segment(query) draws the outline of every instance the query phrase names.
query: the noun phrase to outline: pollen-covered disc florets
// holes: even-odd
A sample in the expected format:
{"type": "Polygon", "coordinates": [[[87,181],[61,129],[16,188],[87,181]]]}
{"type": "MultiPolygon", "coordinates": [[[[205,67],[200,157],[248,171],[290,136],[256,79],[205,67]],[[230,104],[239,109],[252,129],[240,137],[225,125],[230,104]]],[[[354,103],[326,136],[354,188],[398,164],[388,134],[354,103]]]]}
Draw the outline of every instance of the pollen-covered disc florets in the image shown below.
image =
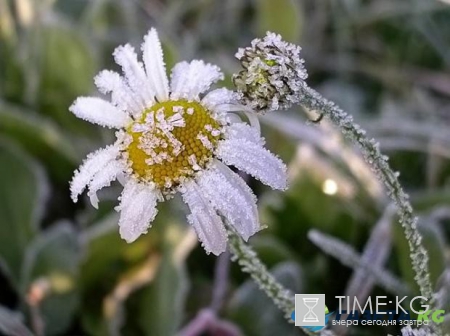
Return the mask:
{"type": "Polygon", "coordinates": [[[153,183],[164,192],[169,193],[182,182],[194,176],[195,172],[205,169],[212,159],[214,151],[222,133],[222,126],[219,121],[213,118],[211,113],[199,103],[194,101],[190,102],[186,100],[177,100],[158,103],[145,110],[140,117],[128,127],[122,145],[122,151],[134,175],[140,180],[153,183]]]}
{"type": "Polygon", "coordinates": [[[233,81],[241,95],[242,102],[259,112],[264,112],[270,110],[286,109],[299,101],[299,93],[301,88],[304,84],[307,77],[307,73],[304,67],[304,61],[300,56],[301,47],[288,43],[282,40],[280,35],[268,32],[266,36],[262,39],[254,39],[249,47],[239,49],[235,56],[241,63],[244,69],[237,74],[233,76],[233,81]]]}

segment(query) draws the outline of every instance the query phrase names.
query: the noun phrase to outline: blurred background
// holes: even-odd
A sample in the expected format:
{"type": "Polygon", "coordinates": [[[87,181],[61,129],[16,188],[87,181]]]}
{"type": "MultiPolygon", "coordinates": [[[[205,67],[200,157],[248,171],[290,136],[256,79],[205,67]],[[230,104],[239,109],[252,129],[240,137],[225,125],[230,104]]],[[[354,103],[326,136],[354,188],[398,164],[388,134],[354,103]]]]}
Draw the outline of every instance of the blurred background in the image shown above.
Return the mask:
{"type": "MultiPolygon", "coordinates": [[[[129,42],[137,48],[149,27],[158,28],[169,69],[177,61],[198,58],[220,65],[226,75],[225,85],[231,87],[231,75],[240,69],[233,53],[269,30],[281,33],[285,39],[301,44],[309,75],[309,84],[350,112],[371,137],[375,137],[405,186],[420,218],[419,227],[430,256],[430,271],[439,306],[450,312],[450,270],[449,265],[450,211],[450,6],[449,0],[226,0],[0,0],[0,334],[10,335],[205,335],[302,335],[300,330],[287,322],[272,303],[226,254],[219,258],[205,254],[186,223],[184,208],[178,198],[164,204],[150,232],[129,246],[119,238],[115,207],[120,190],[118,184],[100,193],[100,210],[94,210],[85,196],[75,205],[69,198],[69,184],[73,171],[89,152],[113,141],[113,132],[76,119],[67,109],[77,96],[94,94],[93,76],[104,68],[118,70],[110,54],[117,45],[129,42]]],[[[276,277],[294,293],[325,293],[329,311],[337,310],[337,295],[353,295],[364,301],[369,295],[418,296],[411,268],[408,247],[395,213],[380,184],[355,148],[324,120],[317,124],[308,123],[318,115],[299,109],[266,115],[262,120],[267,146],[289,165],[290,190],[276,193],[249,178],[249,184],[258,196],[261,222],[268,227],[249,241],[276,277]]],[[[340,335],[399,335],[399,327],[363,327],[333,330],[340,335]]]]}

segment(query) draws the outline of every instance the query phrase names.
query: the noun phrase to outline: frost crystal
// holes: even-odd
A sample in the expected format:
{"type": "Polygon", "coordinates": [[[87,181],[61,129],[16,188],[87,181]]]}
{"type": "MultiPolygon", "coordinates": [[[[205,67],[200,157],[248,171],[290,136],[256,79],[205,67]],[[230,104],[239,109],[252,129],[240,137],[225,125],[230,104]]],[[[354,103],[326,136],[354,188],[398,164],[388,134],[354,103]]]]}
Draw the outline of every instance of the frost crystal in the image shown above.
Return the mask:
{"type": "Polygon", "coordinates": [[[300,56],[301,47],[283,41],[280,35],[268,32],[266,36],[262,39],[256,39],[252,41],[250,47],[240,48],[235,56],[239,60],[244,69],[233,77],[233,81],[241,95],[241,99],[243,103],[259,112],[264,112],[270,110],[287,109],[292,105],[298,103],[300,91],[305,84],[307,73],[304,67],[304,61],[300,56]]]}

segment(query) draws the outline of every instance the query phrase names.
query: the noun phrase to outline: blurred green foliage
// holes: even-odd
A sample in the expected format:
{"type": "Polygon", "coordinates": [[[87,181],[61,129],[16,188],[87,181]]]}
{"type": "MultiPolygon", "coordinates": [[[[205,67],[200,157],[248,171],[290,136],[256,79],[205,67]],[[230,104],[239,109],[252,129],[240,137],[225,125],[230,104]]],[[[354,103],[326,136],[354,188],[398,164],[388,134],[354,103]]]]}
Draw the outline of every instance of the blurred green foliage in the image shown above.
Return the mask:
{"type": "MultiPolygon", "coordinates": [[[[70,201],[68,183],[73,172],[87,153],[112,141],[112,133],[76,119],[67,108],[77,96],[93,94],[93,76],[103,68],[114,68],[111,55],[114,47],[129,41],[136,47],[147,29],[154,25],[160,32],[168,66],[182,59],[202,58],[219,65],[227,76],[226,84],[231,85],[230,75],[239,69],[232,54],[268,29],[279,33],[292,42],[301,43],[310,77],[309,83],[348,110],[369,133],[380,141],[381,148],[391,156],[392,167],[403,172],[401,176],[421,217],[420,228],[430,255],[431,278],[440,294],[440,304],[450,312],[448,269],[450,209],[449,173],[450,143],[450,6],[444,1],[398,0],[337,0],[333,1],[295,0],[192,0],[76,0],[0,0],[0,331],[12,335],[11,330],[40,335],[172,335],[193,320],[200,310],[210,305],[219,282],[214,280],[216,258],[205,254],[190,231],[178,200],[165,204],[149,233],[130,246],[119,238],[114,207],[119,190],[116,186],[101,194],[103,201],[97,213],[85,198],[76,205],[70,201]]],[[[290,164],[291,187],[286,193],[272,192],[250,179],[250,184],[259,198],[261,220],[268,227],[250,241],[277,278],[295,293],[325,293],[330,311],[338,305],[332,298],[346,293],[347,284],[354,271],[338,262],[344,255],[328,255],[306,238],[311,228],[328,233],[361,252],[388,203],[378,183],[355,149],[348,145],[324,120],[319,127],[306,126],[305,120],[316,116],[296,110],[263,118],[263,132],[270,148],[290,164]],[[327,179],[337,184],[335,193],[325,188],[327,179]]],[[[300,330],[286,323],[281,314],[234,263],[227,278],[221,280],[229,287],[217,314],[247,335],[300,335],[300,330]]],[[[379,267],[394,275],[401,283],[415,288],[406,241],[394,217],[392,224],[391,252],[379,267]]],[[[367,327],[349,331],[355,335],[378,335],[400,331],[367,327]]],[[[393,295],[378,285],[374,285],[371,293],[393,295]]]]}

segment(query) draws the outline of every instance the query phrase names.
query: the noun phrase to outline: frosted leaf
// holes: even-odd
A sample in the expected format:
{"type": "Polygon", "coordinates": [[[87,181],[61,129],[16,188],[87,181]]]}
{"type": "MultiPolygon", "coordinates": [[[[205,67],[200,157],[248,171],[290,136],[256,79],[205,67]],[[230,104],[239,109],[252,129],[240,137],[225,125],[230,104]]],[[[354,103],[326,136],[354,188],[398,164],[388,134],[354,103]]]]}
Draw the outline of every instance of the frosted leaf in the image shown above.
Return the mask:
{"type": "Polygon", "coordinates": [[[121,128],[126,126],[130,121],[129,116],[124,112],[120,110],[110,103],[102,99],[93,97],[79,97],[75,101],[69,109],[73,113],[80,118],[93,123],[111,128],[121,128]]]}
{"type": "Polygon", "coordinates": [[[158,35],[155,29],[153,27],[144,38],[144,42],[142,46],[143,56],[146,72],[151,86],[159,102],[166,101],[169,97],[169,91],[168,80],[166,72],[165,65],[163,58],[163,53],[158,35]]]}
{"type": "Polygon", "coordinates": [[[203,173],[198,179],[198,184],[203,194],[207,196],[213,206],[219,213],[223,215],[242,237],[246,240],[260,229],[256,204],[256,198],[250,189],[240,177],[220,162],[216,161],[213,168],[203,173]]]}
{"type": "Polygon", "coordinates": [[[145,234],[151,226],[151,223],[154,219],[158,211],[156,207],[158,197],[158,193],[148,186],[137,182],[133,179],[130,179],[125,186],[122,192],[120,205],[116,207],[116,211],[120,211],[119,227],[119,231],[122,238],[129,243],[135,241],[141,234],[145,234]]]}
{"type": "MultiPolygon", "coordinates": [[[[379,256],[367,255],[367,247],[362,257],[352,246],[347,244],[332,236],[327,235],[317,230],[310,230],[308,233],[308,239],[327,254],[339,260],[342,264],[354,269],[355,273],[351,282],[348,290],[356,286],[362,291],[360,284],[363,283],[367,286],[371,287],[375,281],[388,292],[398,295],[407,295],[409,288],[401,280],[382,268],[378,261],[384,256],[379,256]],[[362,280],[359,284],[355,285],[355,280],[362,280]],[[366,282],[364,278],[372,279],[366,282]]],[[[381,246],[385,251],[381,251],[386,257],[386,246],[381,246]]],[[[371,236],[371,240],[369,244],[373,244],[371,236]]],[[[378,250],[376,253],[381,253],[378,250]]]]}
{"type": "Polygon", "coordinates": [[[245,172],[251,175],[265,184],[275,189],[283,190],[287,188],[287,180],[286,167],[282,161],[259,144],[242,139],[227,139],[219,142],[217,150],[218,157],[224,161],[228,165],[232,165],[245,172]]]}
{"type": "Polygon", "coordinates": [[[138,61],[136,53],[134,52],[134,48],[127,44],[127,45],[116,48],[113,54],[115,60],[117,64],[121,66],[128,84],[135,94],[139,95],[144,102],[146,106],[151,105],[154,101],[154,93],[151,88],[142,64],[138,61]]]}
{"type": "Polygon", "coordinates": [[[183,199],[190,209],[191,214],[187,217],[189,222],[193,227],[197,233],[198,237],[207,253],[211,253],[218,255],[225,251],[227,246],[227,237],[225,229],[221,219],[217,214],[208,200],[204,198],[198,185],[193,180],[184,185],[182,192],[183,199]]]}
{"type": "Polygon", "coordinates": [[[116,160],[117,161],[112,161],[108,164],[101,170],[94,175],[89,185],[89,190],[88,195],[92,204],[94,208],[98,209],[98,202],[97,191],[101,189],[110,185],[112,181],[116,180],[117,176],[124,171],[124,167],[122,163],[116,160]]]}
{"type": "Polygon", "coordinates": [[[113,104],[122,110],[136,116],[142,112],[146,108],[145,103],[140,96],[135,94],[127,84],[122,76],[117,73],[112,71],[104,70],[99,73],[95,78],[95,83],[100,92],[104,94],[111,93],[111,99],[113,104]]]}
{"type": "Polygon", "coordinates": [[[205,64],[202,60],[194,60],[189,63],[185,62],[176,63],[172,71],[170,87],[171,95],[171,99],[178,99],[182,98],[189,99],[198,99],[199,95],[207,90],[214,83],[224,78],[223,74],[217,66],[209,64],[205,64]]]}
{"type": "Polygon", "coordinates": [[[73,201],[76,202],[79,194],[81,194],[85,188],[91,181],[94,176],[99,172],[105,168],[110,162],[115,160],[118,155],[119,151],[115,146],[108,146],[107,148],[101,149],[89,154],[82,164],[79,169],[75,171],[74,176],[70,184],[71,196],[73,201]]]}

